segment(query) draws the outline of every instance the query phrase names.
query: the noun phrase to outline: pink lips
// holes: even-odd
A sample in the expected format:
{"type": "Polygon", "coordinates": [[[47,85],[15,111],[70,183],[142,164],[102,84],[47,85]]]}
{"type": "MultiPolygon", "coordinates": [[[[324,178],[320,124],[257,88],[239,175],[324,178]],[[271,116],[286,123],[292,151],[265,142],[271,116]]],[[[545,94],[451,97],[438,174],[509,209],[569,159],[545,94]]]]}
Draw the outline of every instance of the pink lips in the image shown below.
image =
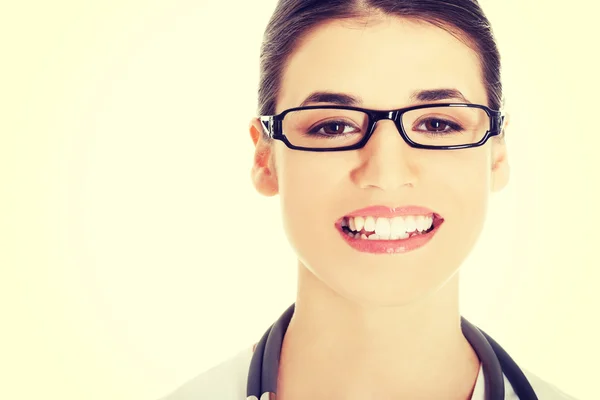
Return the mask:
{"type": "Polygon", "coordinates": [[[392,218],[398,216],[412,215],[416,216],[421,215],[430,215],[434,213],[433,211],[427,208],[422,207],[418,206],[405,206],[394,208],[387,207],[383,206],[371,206],[351,212],[350,214],[345,215],[345,217],[366,216],[381,217],[388,218],[392,218]]]}
{"type": "Polygon", "coordinates": [[[416,206],[405,206],[396,208],[392,208],[383,206],[373,206],[358,210],[346,215],[338,220],[335,225],[342,237],[349,246],[360,252],[376,254],[393,254],[404,253],[412,251],[422,247],[429,242],[438,231],[444,220],[437,214],[428,208],[416,206]],[[344,217],[367,216],[389,218],[406,215],[411,215],[415,216],[424,215],[433,215],[434,220],[433,224],[433,228],[430,232],[410,237],[406,239],[392,240],[380,240],[358,239],[348,236],[342,228],[341,223],[344,217]]]}

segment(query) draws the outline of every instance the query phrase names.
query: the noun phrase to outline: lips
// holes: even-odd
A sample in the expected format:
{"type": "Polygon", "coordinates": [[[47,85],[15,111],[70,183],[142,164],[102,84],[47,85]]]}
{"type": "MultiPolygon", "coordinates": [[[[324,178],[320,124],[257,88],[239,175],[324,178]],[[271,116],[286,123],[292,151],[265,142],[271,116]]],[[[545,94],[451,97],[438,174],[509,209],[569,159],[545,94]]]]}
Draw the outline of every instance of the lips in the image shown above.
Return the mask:
{"type": "Polygon", "coordinates": [[[387,254],[404,253],[422,247],[432,239],[444,221],[440,215],[425,207],[415,206],[406,206],[393,208],[384,206],[372,206],[351,212],[337,221],[334,225],[347,243],[356,250],[369,253],[383,253],[387,254]]]}
{"type": "Polygon", "coordinates": [[[395,207],[377,206],[368,207],[353,211],[343,217],[368,216],[390,218],[398,216],[405,216],[412,215],[414,216],[435,214],[435,212],[428,208],[419,206],[404,206],[393,208],[395,207]]]}

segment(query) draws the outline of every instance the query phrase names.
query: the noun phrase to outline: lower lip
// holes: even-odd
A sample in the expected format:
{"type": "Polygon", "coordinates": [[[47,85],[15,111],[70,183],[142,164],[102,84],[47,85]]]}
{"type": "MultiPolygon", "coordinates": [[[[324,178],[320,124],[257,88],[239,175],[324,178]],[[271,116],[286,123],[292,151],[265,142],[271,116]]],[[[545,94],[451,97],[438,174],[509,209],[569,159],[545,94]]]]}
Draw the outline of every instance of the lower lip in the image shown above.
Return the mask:
{"type": "Polygon", "coordinates": [[[439,228],[443,223],[443,219],[440,219],[434,222],[434,228],[429,233],[416,235],[406,239],[396,240],[380,240],[358,239],[348,236],[342,229],[341,224],[336,224],[336,227],[348,245],[361,252],[376,254],[395,254],[406,253],[422,247],[430,241],[437,232],[439,228]]]}

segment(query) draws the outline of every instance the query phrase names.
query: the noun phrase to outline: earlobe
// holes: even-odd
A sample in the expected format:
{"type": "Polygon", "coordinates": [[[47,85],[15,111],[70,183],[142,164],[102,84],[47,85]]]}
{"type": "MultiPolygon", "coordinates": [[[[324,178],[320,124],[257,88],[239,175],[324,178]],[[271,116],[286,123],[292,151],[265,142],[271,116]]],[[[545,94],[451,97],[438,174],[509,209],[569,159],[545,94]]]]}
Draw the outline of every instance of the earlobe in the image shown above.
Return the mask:
{"type": "Polygon", "coordinates": [[[255,146],[255,151],[251,173],[251,177],[253,184],[258,192],[265,196],[273,196],[278,194],[278,184],[273,161],[272,143],[266,141],[262,132],[262,126],[258,118],[254,118],[250,123],[249,129],[251,138],[255,146]]]}
{"type": "Polygon", "coordinates": [[[509,180],[510,172],[508,161],[505,153],[500,157],[495,159],[493,163],[491,172],[492,176],[491,187],[492,192],[499,192],[507,186],[509,180]]]}

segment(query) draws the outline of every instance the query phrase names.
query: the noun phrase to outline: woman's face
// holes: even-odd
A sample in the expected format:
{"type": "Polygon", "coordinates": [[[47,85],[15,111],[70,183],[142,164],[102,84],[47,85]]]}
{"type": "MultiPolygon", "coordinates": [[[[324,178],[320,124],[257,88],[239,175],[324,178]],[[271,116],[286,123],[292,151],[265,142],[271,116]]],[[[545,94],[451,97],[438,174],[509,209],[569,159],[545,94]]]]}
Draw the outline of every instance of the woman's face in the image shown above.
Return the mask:
{"type": "MultiPolygon", "coordinates": [[[[257,155],[253,171],[255,185],[262,194],[280,194],[285,231],[302,264],[327,286],[342,296],[363,302],[382,304],[404,304],[438,289],[455,273],[474,245],[483,227],[490,192],[506,185],[507,173],[504,142],[491,139],[482,147],[448,151],[417,149],[406,144],[392,121],[384,120],[378,123],[372,137],[363,149],[335,152],[307,152],[288,149],[281,141],[265,142],[259,138],[260,125],[254,120],[250,130],[257,146],[257,155]],[[357,250],[340,234],[339,223],[356,210],[378,205],[390,208],[421,206],[434,212],[444,220],[429,241],[417,249],[383,254],[357,250]]],[[[359,106],[372,109],[390,110],[428,102],[415,100],[414,94],[423,90],[456,89],[471,103],[488,105],[480,62],[473,50],[444,30],[430,25],[391,17],[374,24],[333,21],[314,30],[303,40],[289,59],[283,74],[276,112],[301,105],[310,94],[324,91],[350,95],[362,100],[359,106]]],[[[465,102],[459,98],[446,98],[436,102],[465,102]]]]}

